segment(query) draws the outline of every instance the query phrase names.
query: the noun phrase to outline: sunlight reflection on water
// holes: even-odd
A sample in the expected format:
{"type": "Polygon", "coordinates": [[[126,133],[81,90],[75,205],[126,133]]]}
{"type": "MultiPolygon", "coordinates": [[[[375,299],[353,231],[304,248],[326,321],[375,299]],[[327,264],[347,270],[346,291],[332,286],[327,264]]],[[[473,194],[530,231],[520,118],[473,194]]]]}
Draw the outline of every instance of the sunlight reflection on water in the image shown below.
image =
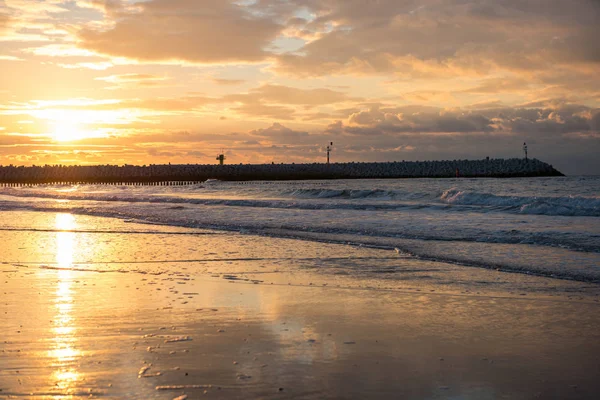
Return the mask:
{"type": "MultiPolygon", "coordinates": [[[[59,267],[64,269],[58,271],[56,291],[54,325],[53,331],[56,335],[53,339],[54,347],[48,354],[54,360],[52,364],[55,369],[53,376],[59,388],[69,388],[76,382],[82,379],[81,375],[76,368],[76,361],[82,353],[76,348],[77,342],[75,322],[71,314],[73,308],[72,271],[66,270],[72,266],[75,246],[75,232],[56,232],[56,260],[59,267]]],[[[62,230],[71,230],[75,228],[76,224],[74,216],[70,214],[56,214],[55,229],[62,230]]]]}

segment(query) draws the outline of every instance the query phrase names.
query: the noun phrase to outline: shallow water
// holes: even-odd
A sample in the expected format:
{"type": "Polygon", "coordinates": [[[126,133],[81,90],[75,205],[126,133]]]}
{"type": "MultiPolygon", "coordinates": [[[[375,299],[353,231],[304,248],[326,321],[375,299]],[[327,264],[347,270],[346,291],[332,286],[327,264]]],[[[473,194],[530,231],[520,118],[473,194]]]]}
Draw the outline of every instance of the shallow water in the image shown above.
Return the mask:
{"type": "Polygon", "coordinates": [[[306,239],[327,241],[336,238],[354,243],[400,250],[429,259],[457,262],[465,265],[504,269],[588,281],[600,281],[600,177],[562,177],[558,178],[484,179],[428,179],[257,182],[209,182],[201,185],[183,186],[120,186],[98,185],[66,186],[40,186],[28,188],[0,188],[0,210],[45,210],[114,217],[177,226],[270,234],[277,236],[295,235],[306,239]]]}
{"type": "MultiPolygon", "coordinates": [[[[390,248],[351,243],[347,235],[330,235],[322,242],[323,235],[287,238],[223,231],[144,224],[118,219],[73,214],[24,211],[4,211],[0,225],[0,241],[3,245],[0,264],[35,270],[110,272],[157,276],[178,274],[183,277],[201,274],[251,282],[257,281],[278,284],[307,285],[312,282],[295,279],[295,273],[309,272],[327,283],[349,288],[371,288],[391,290],[417,291],[424,289],[453,294],[478,292],[488,295],[533,294],[545,296],[587,296],[595,300],[600,293],[600,284],[561,280],[527,274],[517,274],[422,258],[390,248]]],[[[440,247],[449,242],[439,242],[440,247]]],[[[474,258],[474,248],[469,252],[474,258]]],[[[438,252],[446,251],[444,246],[438,252]]]]}
{"type": "Polygon", "coordinates": [[[323,242],[137,223],[128,220],[63,213],[4,211],[0,223],[0,290],[1,294],[0,398],[66,399],[78,398],[172,399],[185,394],[190,400],[207,396],[234,399],[261,398],[336,398],[477,399],[512,398],[587,399],[599,393],[597,355],[600,350],[599,289],[597,284],[518,274],[422,259],[392,250],[346,244],[340,237],[323,242]]]}

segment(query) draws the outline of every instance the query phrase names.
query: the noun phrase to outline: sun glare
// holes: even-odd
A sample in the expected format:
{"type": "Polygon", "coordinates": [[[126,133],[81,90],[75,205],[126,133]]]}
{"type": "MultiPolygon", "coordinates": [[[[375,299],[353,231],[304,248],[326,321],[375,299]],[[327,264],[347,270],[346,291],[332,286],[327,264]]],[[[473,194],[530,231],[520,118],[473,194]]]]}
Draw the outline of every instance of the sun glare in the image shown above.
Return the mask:
{"type": "Polygon", "coordinates": [[[55,128],[53,134],[53,138],[58,141],[62,142],[78,140],[83,138],[80,125],[78,123],[71,121],[66,121],[56,121],[55,128]]]}

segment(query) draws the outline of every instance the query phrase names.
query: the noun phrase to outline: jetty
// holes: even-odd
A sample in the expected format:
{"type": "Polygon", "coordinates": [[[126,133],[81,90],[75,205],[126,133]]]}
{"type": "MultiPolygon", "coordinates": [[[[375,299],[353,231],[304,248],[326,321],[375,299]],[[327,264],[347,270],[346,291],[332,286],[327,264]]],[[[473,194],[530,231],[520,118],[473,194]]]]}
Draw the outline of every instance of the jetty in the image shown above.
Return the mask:
{"type": "Polygon", "coordinates": [[[132,185],[183,185],[199,183],[211,179],[230,181],[276,180],[361,179],[419,178],[492,177],[500,178],[519,177],[564,176],[549,164],[536,159],[526,159],[514,158],[508,159],[422,161],[384,162],[370,163],[370,162],[291,164],[261,164],[211,165],[191,164],[134,166],[136,165],[104,165],[82,166],[55,165],[33,166],[0,166],[0,186],[12,186],[46,184],[109,184],[132,185]]]}

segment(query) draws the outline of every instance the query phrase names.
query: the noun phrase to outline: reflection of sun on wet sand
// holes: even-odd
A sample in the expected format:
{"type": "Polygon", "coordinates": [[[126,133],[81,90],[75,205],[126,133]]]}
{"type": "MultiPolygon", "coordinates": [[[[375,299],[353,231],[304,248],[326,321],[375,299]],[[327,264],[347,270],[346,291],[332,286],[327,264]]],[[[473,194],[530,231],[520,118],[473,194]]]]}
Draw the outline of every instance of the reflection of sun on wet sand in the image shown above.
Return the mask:
{"type": "Polygon", "coordinates": [[[77,371],[77,361],[81,355],[80,351],[76,349],[77,341],[76,323],[71,314],[73,306],[72,288],[73,274],[70,270],[73,262],[76,234],[68,231],[76,228],[74,215],[69,214],[56,214],[56,265],[62,269],[57,271],[55,306],[56,311],[53,321],[54,327],[52,331],[55,335],[54,340],[54,348],[49,351],[49,357],[55,359],[52,363],[53,377],[56,381],[56,387],[62,390],[67,390],[76,385],[81,376],[77,371]]]}
{"type": "Polygon", "coordinates": [[[599,292],[596,285],[458,266],[415,259],[390,251],[333,244],[128,223],[80,215],[6,212],[1,222],[27,220],[30,226],[52,228],[56,231],[0,231],[3,250],[0,261],[1,294],[0,397],[54,398],[73,397],[148,399],[201,398],[204,394],[224,398],[472,398],[592,398],[599,393],[597,356],[600,352],[599,292]]]}

